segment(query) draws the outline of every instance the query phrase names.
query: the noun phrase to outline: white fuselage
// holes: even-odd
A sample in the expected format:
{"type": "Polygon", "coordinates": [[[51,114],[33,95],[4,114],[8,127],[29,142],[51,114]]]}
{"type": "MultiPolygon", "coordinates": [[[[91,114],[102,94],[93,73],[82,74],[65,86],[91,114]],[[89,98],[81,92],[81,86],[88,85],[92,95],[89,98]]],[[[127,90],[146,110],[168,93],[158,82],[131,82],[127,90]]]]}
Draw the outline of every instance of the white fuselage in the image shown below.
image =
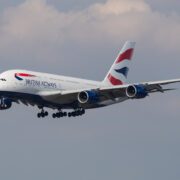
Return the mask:
{"type": "MultiPolygon", "coordinates": [[[[30,71],[24,70],[12,70],[4,72],[0,76],[0,91],[6,93],[20,93],[30,95],[34,95],[42,97],[45,100],[52,103],[61,104],[66,104],[71,103],[71,99],[68,97],[64,96],[60,98],[46,98],[46,94],[53,93],[59,93],[66,91],[71,91],[82,89],[96,89],[104,87],[104,85],[102,82],[87,80],[77,78],[62,76],[44,73],[30,71]],[[24,76],[24,75],[28,75],[33,75],[29,77],[24,76]]],[[[99,102],[98,104],[91,106],[93,105],[85,105],[84,108],[93,108],[114,104],[125,100],[120,98],[118,98],[120,99],[112,100],[108,100],[103,102],[99,102]]]]}
{"type": "Polygon", "coordinates": [[[42,92],[51,91],[57,91],[71,90],[83,88],[94,88],[98,87],[102,85],[101,82],[85,80],[77,78],[68,77],[55,75],[51,74],[35,72],[24,70],[11,70],[3,73],[0,76],[1,81],[0,86],[0,90],[3,91],[10,91],[26,93],[34,94],[38,95],[42,93],[42,92]],[[24,77],[23,80],[19,80],[15,78],[15,74],[19,72],[28,74],[32,74],[35,76],[33,77],[24,77]],[[4,78],[7,81],[3,81],[4,78]]]}

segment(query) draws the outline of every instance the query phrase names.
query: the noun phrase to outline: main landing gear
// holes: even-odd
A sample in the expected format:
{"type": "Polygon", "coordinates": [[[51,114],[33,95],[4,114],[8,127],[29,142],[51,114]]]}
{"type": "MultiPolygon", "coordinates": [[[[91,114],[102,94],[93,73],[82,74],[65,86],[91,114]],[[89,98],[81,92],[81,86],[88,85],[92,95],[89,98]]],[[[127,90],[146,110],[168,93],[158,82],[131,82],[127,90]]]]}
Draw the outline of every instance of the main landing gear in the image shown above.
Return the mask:
{"type": "Polygon", "coordinates": [[[61,111],[57,113],[54,113],[52,116],[53,118],[57,118],[68,117],[66,116],[70,117],[74,117],[81,116],[85,114],[85,110],[83,109],[80,109],[76,110],[72,112],[66,113],[68,112],[61,112],[61,111]]]}
{"type": "MultiPolygon", "coordinates": [[[[55,118],[53,119],[57,118],[70,117],[74,117],[81,116],[85,114],[85,110],[81,108],[82,109],[78,109],[72,112],[66,113],[68,112],[64,112],[60,110],[56,113],[54,113],[52,114],[52,118],[55,118]]],[[[43,107],[42,110],[39,114],[38,112],[37,117],[40,118],[44,118],[48,116],[50,114],[46,111],[44,111],[43,107]]]]}
{"type": "Polygon", "coordinates": [[[68,113],[68,117],[74,117],[81,116],[85,114],[85,110],[83,109],[78,109],[80,110],[76,110],[72,112],[70,112],[68,113]]]}
{"type": "Polygon", "coordinates": [[[59,111],[61,112],[53,113],[52,116],[54,119],[57,118],[67,117],[67,112],[63,112],[59,111]]]}

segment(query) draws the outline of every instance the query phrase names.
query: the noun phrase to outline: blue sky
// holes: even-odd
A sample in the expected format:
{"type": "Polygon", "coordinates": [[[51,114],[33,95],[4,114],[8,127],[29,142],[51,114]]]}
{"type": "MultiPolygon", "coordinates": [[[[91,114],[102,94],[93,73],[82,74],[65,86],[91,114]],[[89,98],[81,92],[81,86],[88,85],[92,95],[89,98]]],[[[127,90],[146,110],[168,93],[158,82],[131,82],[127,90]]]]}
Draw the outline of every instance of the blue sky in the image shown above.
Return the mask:
{"type": "MultiPolygon", "coordinates": [[[[88,111],[84,117],[75,119],[52,120],[50,117],[40,121],[35,117],[38,110],[34,108],[15,105],[10,111],[1,111],[0,126],[0,140],[1,144],[0,153],[0,179],[14,179],[21,180],[42,179],[46,180],[53,179],[97,180],[122,179],[126,180],[179,179],[180,175],[179,169],[180,163],[179,153],[180,149],[179,113],[180,101],[180,90],[163,94],[155,94],[144,100],[130,101],[110,107],[101,109],[88,111]]],[[[178,1],[158,0],[149,1],[137,0],[82,1],[64,0],[58,1],[30,0],[26,1],[22,0],[2,0],[0,11],[0,55],[1,63],[0,70],[4,71],[8,69],[20,68],[98,80],[102,80],[113,62],[121,47],[126,40],[133,40],[137,41],[137,46],[129,77],[130,82],[179,78],[180,56],[179,52],[180,42],[180,15],[178,9],[178,1]]]]}

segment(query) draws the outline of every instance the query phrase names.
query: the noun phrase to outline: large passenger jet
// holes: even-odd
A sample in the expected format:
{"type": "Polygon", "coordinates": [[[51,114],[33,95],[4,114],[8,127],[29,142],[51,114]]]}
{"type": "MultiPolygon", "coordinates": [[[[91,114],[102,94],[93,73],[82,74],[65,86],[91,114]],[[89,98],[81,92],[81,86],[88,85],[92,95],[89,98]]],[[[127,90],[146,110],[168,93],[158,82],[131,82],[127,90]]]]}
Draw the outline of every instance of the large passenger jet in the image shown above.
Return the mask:
{"type": "Polygon", "coordinates": [[[167,80],[163,81],[149,82],[145,82],[130,84],[127,83],[127,77],[133,53],[134,52],[135,42],[131,42],[127,41],[106,76],[102,82],[93,81],[76,78],[55,75],[24,70],[12,70],[4,72],[0,76],[0,110],[5,110],[11,108],[13,103],[22,103],[27,106],[29,105],[36,106],[41,110],[37,115],[38,118],[43,118],[49,115],[48,111],[44,110],[46,108],[51,108],[56,112],[52,114],[52,118],[69,117],[73,117],[80,116],[84,114],[86,109],[99,108],[118,103],[131,99],[141,99],[147,97],[150,93],[160,92],[162,93],[173,89],[164,88],[163,86],[168,84],[180,82],[180,79],[167,80]],[[68,112],[64,111],[67,110],[68,112]]]}

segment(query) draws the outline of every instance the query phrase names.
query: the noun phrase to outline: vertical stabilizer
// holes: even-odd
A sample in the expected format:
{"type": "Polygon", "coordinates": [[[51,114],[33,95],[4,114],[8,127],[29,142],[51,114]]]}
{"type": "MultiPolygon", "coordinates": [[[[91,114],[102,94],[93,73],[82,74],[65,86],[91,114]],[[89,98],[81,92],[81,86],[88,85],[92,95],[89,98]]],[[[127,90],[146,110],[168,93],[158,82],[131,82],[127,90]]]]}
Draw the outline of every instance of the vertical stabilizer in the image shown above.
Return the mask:
{"type": "Polygon", "coordinates": [[[120,52],[114,63],[108,73],[103,82],[104,83],[105,83],[112,86],[121,85],[125,84],[126,83],[129,70],[129,66],[132,58],[135,46],[136,43],[134,42],[127,41],[120,52]]]}

